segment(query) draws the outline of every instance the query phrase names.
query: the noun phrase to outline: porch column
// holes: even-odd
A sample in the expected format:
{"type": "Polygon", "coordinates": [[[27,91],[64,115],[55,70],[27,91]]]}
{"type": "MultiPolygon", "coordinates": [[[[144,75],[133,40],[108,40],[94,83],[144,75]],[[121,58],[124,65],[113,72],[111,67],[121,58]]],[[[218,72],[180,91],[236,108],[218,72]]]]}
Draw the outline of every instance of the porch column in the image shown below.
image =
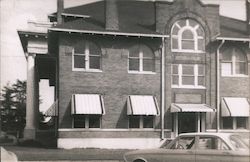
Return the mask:
{"type": "Polygon", "coordinates": [[[27,79],[26,98],[26,125],[24,131],[24,138],[27,139],[35,139],[36,135],[37,121],[37,110],[38,112],[37,98],[36,100],[37,95],[35,91],[37,85],[36,84],[35,64],[35,54],[28,54],[27,57],[27,79]]]}

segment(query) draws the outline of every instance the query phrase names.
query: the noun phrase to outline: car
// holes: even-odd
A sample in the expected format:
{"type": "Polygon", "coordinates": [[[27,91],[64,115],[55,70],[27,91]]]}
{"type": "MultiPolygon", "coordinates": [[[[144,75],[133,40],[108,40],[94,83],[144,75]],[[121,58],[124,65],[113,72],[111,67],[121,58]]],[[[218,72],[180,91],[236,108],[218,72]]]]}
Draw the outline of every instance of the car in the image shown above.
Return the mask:
{"type": "Polygon", "coordinates": [[[249,162],[250,157],[249,156],[249,147],[238,135],[227,133],[207,133],[187,133],[181,134],[171,142],[167,144],[164,143],[161,147],[154,149],[137,150],[128,152],[124,154],[124,158],[125,162],[249,162]]]}

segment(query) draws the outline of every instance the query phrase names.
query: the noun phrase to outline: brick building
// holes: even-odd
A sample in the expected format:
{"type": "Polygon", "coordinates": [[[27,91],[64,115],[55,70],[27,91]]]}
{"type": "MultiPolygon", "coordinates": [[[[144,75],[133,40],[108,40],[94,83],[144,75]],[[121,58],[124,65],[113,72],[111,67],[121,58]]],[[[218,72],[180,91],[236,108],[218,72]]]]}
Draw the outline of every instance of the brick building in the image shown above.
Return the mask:
{"type": "MultiPolygon", "coordinates": [[[[27,93],[27,122],[25,130],[25,138],[32,138],[36,137],[39,87],[38,83],[40,79],[49,79],[51,85],[55,86],[55,114],[58,118],[57,141],[60,148],[88,147],[111,148],[142,148],[157,147],[163,139],[176,137],[179,133],[191,132],[212,131],[243,133],[249,133],[249,114],[250,80],[249,74],[250,68],[249,35],[250,31],[249,24],[250,13],[247,13],[247,21],[243,21],[221,16],[220,17],[218,5],[204,3],[198,0],[150,1],[100,1],[71,8],[64,8],[63,0],[58,0],[58,12],[49,16],[50,23],[44,24],[34,24],[32,30],[18,31],[24,50],[27,55],[28,68],[27,93]]],[[[249,12],[249,4],[246,0],[246,11],[249,12]]]]}

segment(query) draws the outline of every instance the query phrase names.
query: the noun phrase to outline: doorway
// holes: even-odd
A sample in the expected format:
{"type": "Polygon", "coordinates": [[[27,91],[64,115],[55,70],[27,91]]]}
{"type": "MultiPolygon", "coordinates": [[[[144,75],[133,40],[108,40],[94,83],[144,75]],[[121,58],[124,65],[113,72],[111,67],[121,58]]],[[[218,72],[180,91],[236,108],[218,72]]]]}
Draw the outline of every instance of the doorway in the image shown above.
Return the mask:
{"type": "Polygon", "coordinates": [[[197,132],[197,122],[196,113],[192,112],[186,112],[184,113],[178,113],[178,133],[184,133],[193,132],[197,132]]]}

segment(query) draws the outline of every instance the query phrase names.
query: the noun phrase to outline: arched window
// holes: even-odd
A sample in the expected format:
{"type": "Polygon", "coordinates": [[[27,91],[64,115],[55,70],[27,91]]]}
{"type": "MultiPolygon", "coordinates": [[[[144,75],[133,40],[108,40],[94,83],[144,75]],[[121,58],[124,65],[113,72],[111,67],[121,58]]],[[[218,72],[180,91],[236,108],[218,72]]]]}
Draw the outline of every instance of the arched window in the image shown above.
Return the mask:
{"type": "Polygon", "coordinates": [[[200,24],[199,24],[195,21],[191,19],[184,19],[177,21],[173,26],[171,32],[171,47],[173,52],[201,52],[205,50],[205,41],[204,37],[205,37],[203,29],[200,24]]]}
{"type": "Polygon", "coordinates": [[[148,47],[145,45],[139,44],[141,45],[136,45],[130,48],[129,51],[129,61],[128,59],[129,65],[129,71],[132,72],[154,72],[155,70],[155,60],[153,51],[148,47]]]}
{"type": "Polygon", "coordinates": [[[81,41],[74,46],[72,54],[73,58],[73,70],[79,70],[79,71],[83,70],[88,71],[88,70],[93,71],[102,69],[101,68],[101,49],[94,43],[90,41],[84,40],[85,41],[81,41]]]}
{"type": "Polygon", "coordinates": [[[223,50],[222,51],[222,55],[221,72],[222,76],[234,76],[247,75],[247,61],[246,54],[241,50],[237,48],[227,48],[223,50]]]}

